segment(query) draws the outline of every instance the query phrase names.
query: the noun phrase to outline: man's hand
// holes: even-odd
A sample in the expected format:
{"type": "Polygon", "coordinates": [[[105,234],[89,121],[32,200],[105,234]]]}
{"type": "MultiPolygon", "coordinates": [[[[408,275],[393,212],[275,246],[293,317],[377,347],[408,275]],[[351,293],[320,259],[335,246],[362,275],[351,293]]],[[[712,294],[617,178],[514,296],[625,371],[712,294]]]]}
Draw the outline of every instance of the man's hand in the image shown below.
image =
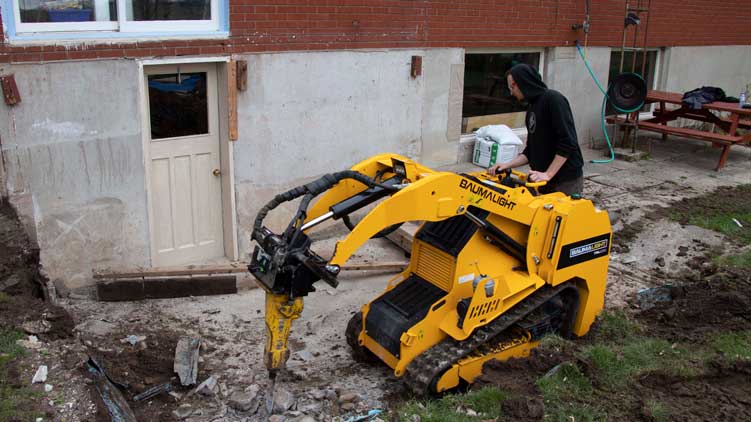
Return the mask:
{"type": "Polygon", "coordinates": [[[530,169],[529,176],[529,180],[533,182],[541,182],[546,181],[544,182],[550,181],[551,177],[546,172],[542,172],[531,170],[530,169]]]}
{"type": "Polygon", "coordinates": [[[502,171],[506,170],[507,167],[500,163],[494,165],[487,169],[487,173],[490,175],[495,175],[502,171]]]}

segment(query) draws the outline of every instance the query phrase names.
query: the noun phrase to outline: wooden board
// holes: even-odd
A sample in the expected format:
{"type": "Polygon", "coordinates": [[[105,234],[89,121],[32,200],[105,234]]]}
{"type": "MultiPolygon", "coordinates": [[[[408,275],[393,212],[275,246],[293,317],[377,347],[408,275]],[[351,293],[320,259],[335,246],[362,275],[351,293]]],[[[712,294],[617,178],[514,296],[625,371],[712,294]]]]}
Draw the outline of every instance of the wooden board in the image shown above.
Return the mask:
{"type": "Polygon", "coordinates": [[[484,126],[489,125],[494,125],[503,124],[511,128],[525,127],[525,120],[526,112],[516,112],[514,113],[508,113],[471,117],[464,118],[462,121],[462,133],[471,133],[484,126]]]}
{"type": "Polygon", "coordinates": [[[397,246],[406,252],[411,254],[412,248],[412,243],[416,232],[422,223],[414,222],[407,222],[390,234],[385,237],[392,241],[397,246]]]}
{"type": "Polygon", "coordinates": [[[237,103],[237,77],[236,70],[237,68],[235,60],[230,60],[227,67],[228,75],[227,74],[228,90],[228,99],[229,139],[235,142],[238,138],[238,126],[237,103]]]}
{"type": "Polygon", "coordinates": [[[150,278],[101,280],[96,284],[98,301],[129,301],[149,299],[172,298],[196,296],[220,295],[237,293],[236,275],[212,276],[181,278],[150,278]]]}
{"type": "MultiPolygon", "coordinates": [[[[129,271],[114,272],[108,271],[93,271],[93,278],[97,280],[132,279],[163,277],[172,277],[206,275],[214,275],[248,273],[248,262],[236,262],[224,265],[208,265],[202,266],[198,265],[182,267],[167,267],[148,269],[137,269],[129,271]]],[[[370,263],[352,263],[346,264],[340,269],[344,271],[402,271],[408,266],[409,262],[374,262],[370,263]]]]}

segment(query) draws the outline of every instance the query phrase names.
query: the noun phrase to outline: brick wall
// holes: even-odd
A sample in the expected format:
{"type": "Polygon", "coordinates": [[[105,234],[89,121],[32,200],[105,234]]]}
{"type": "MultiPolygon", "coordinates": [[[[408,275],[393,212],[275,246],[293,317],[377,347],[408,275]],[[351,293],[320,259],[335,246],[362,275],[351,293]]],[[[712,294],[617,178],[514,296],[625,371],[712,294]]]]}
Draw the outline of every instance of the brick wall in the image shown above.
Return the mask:
{"type": "MultiPolygon", "coordinates": [[[[0,62],[12,62],[121,57],[136,57],[239,53],[269,51],[344,49],[363,48],[454,47],[536,47],[572,45],[577,38],[583,40],[583,33],[571,29],[571,24],[583,22],[585,0],[524,0],[502,1],[478,0],[284,0],[277,2],[254,0],[230,0],[230,38],[223,40],[180,41],[87,45],[74,47],[47,45],[15,48],[0,42],[0,62]]],[[[648,43],[651,47],[664,46],[736,45],[751,44],[751,9],[748,0],[731,0],[720,2],[701,0],[653,0],[648,43]]],[[[620,46],[625,0],[592,0],[590,46],[620,46]]]]}

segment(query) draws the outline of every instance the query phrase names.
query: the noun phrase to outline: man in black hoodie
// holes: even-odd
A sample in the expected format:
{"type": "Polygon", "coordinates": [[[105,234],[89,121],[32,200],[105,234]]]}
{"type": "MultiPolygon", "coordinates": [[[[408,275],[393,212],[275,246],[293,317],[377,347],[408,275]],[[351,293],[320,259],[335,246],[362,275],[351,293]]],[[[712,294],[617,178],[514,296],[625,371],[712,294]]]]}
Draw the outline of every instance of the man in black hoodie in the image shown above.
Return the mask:
{"type": "Polygon", "coordinates": [[[510,162],[497,164],[488,169],[488,173],[492,175],[503,170],[529,164],[531,169],[528,176],[532,182],[546,181],[548,183],[538,190],[542,193],[559,191],[568,195],[581,194],[583,187],[583,158],[578,143],[573,116],[567,99],[559,92],[548,88],[537,71],[527,64],[519,64],[512,67],[506,74],[508,85],[511,92],[519,101],[525,100],[529,103],[525,119],[528,132],[526,147],[522,153],[510,162]]]}

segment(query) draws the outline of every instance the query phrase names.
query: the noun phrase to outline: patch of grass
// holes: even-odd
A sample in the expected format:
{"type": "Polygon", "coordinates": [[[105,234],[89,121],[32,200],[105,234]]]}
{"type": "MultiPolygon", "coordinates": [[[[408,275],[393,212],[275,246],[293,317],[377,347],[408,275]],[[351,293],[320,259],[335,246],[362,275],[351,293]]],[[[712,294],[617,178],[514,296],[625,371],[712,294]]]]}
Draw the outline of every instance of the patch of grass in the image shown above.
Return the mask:
{"type": "Polygon", "coordinates": [[[721,333],[715,336],[711,342],[712,347],[717,351],[732,359],[751,359],[751,331],[747,331],[743,332],[731,332],[721,333]]]}
{"type": "Polygon", "coordinates": [[[19,331],[4,329],[0,329],[0,421],[12,420],[33,420],[37,417],[43,416],[42,413],[25,410],[31,408],[33,402],[37,400],[42,394],[27,387],[17,388],[12,387],[8,379],[7,366],[13,360],[25,354],[24,348],[16,344],[16,341],[24,337],[19,331]]]}
{"type": "Polygon", "coordinates": [[[592,386],[589,380],[575,365],[568,363],[563,363],[554,375],[544,377],[537,381],[537,386],[543,394],[546,404],[548,401],[555,402],[573,400],[590,395],[592,391],[592,386]]]}
{"type": "Polygon", "coordinates": [[[500,404],[508,398],[508,394],[500,389],[489,387],[487,387],[480,390],[472,392],[463,397],[463,404],[481,414],[495,417],[500,415],[500,404]]]}
{"type": "Polygon", "coordinates": [[[670,415],[669,411],[665,405],[657,401],[653,400],[648,400],[646,404],[651,416],[655,422],[664,422],[668,421],[670,415]]]}
{"type": "Polygon", "coordinates": [[[627,316],[623,310],[613,310],[611,311],[605,311],[597,318],[597,326],[594,336],[597,342],[607,344],[611,343],[622,344],[632,340],[640,334],[643,330],[641,326],[627,316]]]}
{"type": "Polygon", "coordinates": [[[543,395],[545,406],[545,419],[553,421],[569,421],[573,420],[580,421],[593,421],[606,420],[603,411],[587,402],[592,396],[593,389],[590,381],[575,365],[563,363],[555,374],[542,378],[536,382],[543,395]]]}
{"type": "Polygon", "coordinates": [[[605,387],[611,389],[617,388],[622,386],[627,382],[630,372],[627,363],[613,350],[609,347],[602,345],[595,345],[585,350],[583,354],[588,357],[595,369],[594,374],[599,382],[605,387]]]}
{"type": "Polygon", "coordinates": [[[677,344],[672,344],[663,340],[641,337],[635,337],[622,344],[606,344],[598,343],[583,349],[579,356],[592,363],[591,377],[597,381],[599,386],[607,390],[616,390],[621,388],[643,373],[653,371],[661,371],[674,375],[689,376],[699,374],[703,368],[703,364],[712,354],[699,348],[688,349],[677,344]]]}
{"type": "Polygon", "coordinates": [[[552,353],[562,353],[573,354],[578,349],[578,345],[573,341],[565,339],[556,334],[548,334],[541,339],[538,349],[542,351],[546,351],[552,353]]]}
{"type": "Polygon", "coordinates": [[[18,331],[0,328],[0,355],[6,355],[10,359],[21,356],[25,353],[25,349],[16,343],[17,340],[24,338],[24,334],[18,331]]]}
{"type": "Polygon", "coordinates": [[[722,233],[739,241],[745,245],[751,244],[751,230],[749,230],[748,225],[751,224],[751,212],[738,212],[734,213],[722,213],[707,215],[692,215],[689,219],[689,224],[694,225],[722,233]],[[734,218],[742,223],[743,227],[738,226],[733,220],[734,218]]]}
{"type": "Polygon", "coordinates": [[[397,411],[401,420],[411,421],[412,415],[419,415],[421,422],[454,422],[493,419],[501,416],[501,403],[508,398],[508,393],[493,387],[487,387],[477,391],[473,391],[463,394],[447,395],[439,399],[423,403],[415,400],[411,400],[400,407],[397,411]],[[470,409],[477,412],[477,416],[469,416],[461,409],[470,409]]]}
{"type": "Polygon", "coordinates": [[[715,263],[719,266],[723,267],[742,268],[751,268],[751,250],[750,250],[743,253],[734,255],[720,256],[713,259],[715,263]]]}

